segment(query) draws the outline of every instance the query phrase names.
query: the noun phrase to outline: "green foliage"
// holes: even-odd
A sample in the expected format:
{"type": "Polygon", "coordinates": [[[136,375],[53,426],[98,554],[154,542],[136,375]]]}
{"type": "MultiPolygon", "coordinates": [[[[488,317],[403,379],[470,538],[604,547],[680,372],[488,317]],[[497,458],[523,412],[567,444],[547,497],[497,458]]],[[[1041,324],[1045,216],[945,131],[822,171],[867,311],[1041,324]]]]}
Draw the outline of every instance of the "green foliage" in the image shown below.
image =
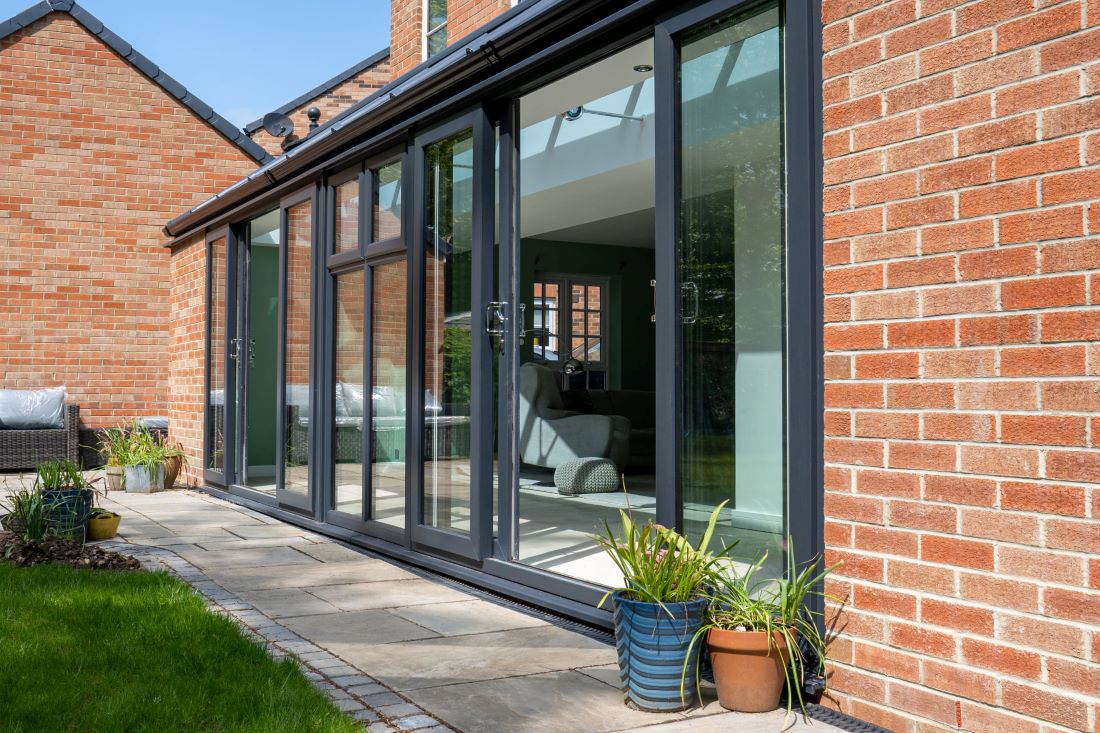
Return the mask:
{"type": "Polygon", "coordinates": [[[471,400],[471,355],[469,330],[457,327],[445,327],[443,337],[443,358],[444,366],[442,376],[443,395],[439,396],[442,403],[461,405],[468,405],[471,400]]]}
{"type": "Polygon", "coordinates": [[[36,485],[43,490],[78,489],[92,488],[92,484],[85,478],[81,467],[70,459],[48,461],[37,465],[36,485]]]}
{"type": "MultiPolygon", "coordinates": [[[[626,585],[617,589],[630,599],[659,604],[686,602],[698,598],[719,569],[722,559],[735,547],[736,542],[714,553],[708,549],[713,536],[718,517],[727,502],[722,502],[712,513],[707,527],[697,545],[693,547],[687,539],[672,529],[648,521],[641,527],[625,511],[621,511],[622,527],[617,536],[605,521],[603,532],[596,535],[595,540],[611,558],[622,573],[626,585]]],[[[601,607],[610,593],[601,600],[601,607]]]]}
{"type": "Polygon", "coordinates": [[[25,540],[39,540],[55,532],[50,521],[51,512],[57,507],[57,502],[48,500],[44,496],[40,487],[36,486],[32,487],[23,486],[10,494],[0,505],[7,513],[6,521],[8,530],[25,540]]]}
{"type": "MultiPolygon", "coordinates": [[[[800,708],[804,708],[801,684],[806,672],[825,675],[826,644],[819,629],[820,613],[812,611],[806,603],[811,596],[825,596],[819,589],[826,576],[841,563],[819,570],[820,562],[816,557],[799,567],[793,562],[789,563],[784,577],[777,579],[757,576],[767,557],[766,551],[740,575],[731,570],[715,575],[705,594],[710,601],[707,620],[692,642],[701,644],[709,629],[766,632],[771,650],[778,654],[779,650],[773,634],[778,633],[785,643],[788,656],[784,668],[788,692],[788,713],[796,699],[800,708]],[[817,654],[818,669],[806,669],[807,660],[799,646],[799,639],[817,654]]],[[[793,542],[788,537],[788,550],[793,556],[793,542]]]]}
{"type": "Polygon", "coordinates": [[[157,731],[161,733],[192,731],[233,731],[237,733],[351,733],[363,727],[340,713],[306,678],[292,660],[273,661],[262,648],[242,636],[232,620],[207,612],[203,600],[182,582],[162,573],[77,570],[61,566],[13,567],[0,563],[0,587],[5,595],[0,620],[0,689],[4,690],[3,730],[12,733],[39,731],[157,731]]]}
{"type": "Polygon", "coordinates": [[[168,444],[157,434],[138,422],[131,426],[111,428],[104,431],[100,452],[110,466],[143,466],[153,471],[171,457],[184,455],[181,447],[176,444],[168,444]]]}

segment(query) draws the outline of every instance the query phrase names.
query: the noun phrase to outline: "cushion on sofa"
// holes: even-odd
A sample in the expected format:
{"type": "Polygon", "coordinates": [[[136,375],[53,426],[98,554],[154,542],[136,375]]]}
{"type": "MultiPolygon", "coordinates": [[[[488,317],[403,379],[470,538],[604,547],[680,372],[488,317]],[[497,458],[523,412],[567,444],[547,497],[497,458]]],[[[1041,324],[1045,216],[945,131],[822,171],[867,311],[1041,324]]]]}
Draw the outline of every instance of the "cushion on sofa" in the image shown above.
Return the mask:
{"type": "Polygon", "coordinates": [[[342,392],[345,411],[344,414],[350,417],[363,417],[365,408],[364,401],[364,390],[361,384],[341,383],[340,387],[342,392]]]}
{"type": "Polygon", "coordinates": [[[59,429],[64,427],[64,411],[65,387],[58,387],[38,390],[20,390],[0,389],[0,428],[11,429],[59,429]]]}

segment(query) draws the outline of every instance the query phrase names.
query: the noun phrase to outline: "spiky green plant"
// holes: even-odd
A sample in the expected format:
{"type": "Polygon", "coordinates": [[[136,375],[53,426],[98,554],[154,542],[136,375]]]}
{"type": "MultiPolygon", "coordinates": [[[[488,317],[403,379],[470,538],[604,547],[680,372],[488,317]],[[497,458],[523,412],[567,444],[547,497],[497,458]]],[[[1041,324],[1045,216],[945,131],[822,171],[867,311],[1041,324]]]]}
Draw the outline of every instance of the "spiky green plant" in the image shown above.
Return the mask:
{"type": "MultiPolygon", "coordinates": [[[[825,675],[826,644],[820,630],[821,613],[813,610],[807,602],[812,597],[827,597],[821,589],[825,577],[842,563],[820,569],[820,558],[815,557],[799,566],[792,561],[788,563],[784,576],[777,579],[758,576],[767,558],[766,550],[740,575],[732,569],[715,574],[705,593],[710,602],[706,621],[696,634],[691,644],[702,643],[710,629],[766,632],[770,653],[782,654],[776,634],[782,639],[787,652],[783,668],[788,691],[786,712],[791,713],[794,700],[803,711],[802,681],[807,672],[825,675]],[[818,669],[807,669],[807,658],[799,644],[799,639],[817,656],[818,669]]],[[[793,558],[793,540],[788,536],[788,551],[793,558]]]]}
{"type": "Polygon", "coordinates": [[[624,577],[624,586],[607,591],[600,603],[601,607],[613,591],[621,591],[627,598],[658,604],[667,611],[664,604],[686,602],[698,598],[720,565],[724,557],[735,547],[736,542],[712,553],[709,548],[719,515],[727,502],[722,502],[711,514],[708,525],[697,545],[693,546],[687,539],[674,530],[655,523],[651,519],[640,527],[626,511],[621,511],[621,529],[617,535],[605,520],[603,532],[595,536],[596,541],[618,567],[624,577]]]}
{"type": "Polygon", "coordinates": [[[51,512],[57,507],[57,502],[46,499],[38,486],[22,486],[7,496],[0,506],[8,515],[8,529],[25,541],[42,539],[54,533],[55,529],[50,522],[51,512]]]}
{"type": "Polygon", "coordinates": [[[43,490],[80,489],[92,488],[92,484],[86,479],[80,466],[71,459],[65,459],[48,461],[38,464],[36,471],[36,484],[43,490]]]}

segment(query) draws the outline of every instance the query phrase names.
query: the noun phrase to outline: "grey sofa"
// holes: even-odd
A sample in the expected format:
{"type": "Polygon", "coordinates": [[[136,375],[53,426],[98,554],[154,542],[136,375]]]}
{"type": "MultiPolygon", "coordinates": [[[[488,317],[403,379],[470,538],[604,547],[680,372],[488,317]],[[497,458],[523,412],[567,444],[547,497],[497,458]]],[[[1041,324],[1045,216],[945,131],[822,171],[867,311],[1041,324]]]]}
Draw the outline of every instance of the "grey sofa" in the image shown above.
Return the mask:
{"type": "Polygon", "coordinates": [[[547,366],[526,362],[519,369],[519,438],[520,458],[523,463],[546,468],[555,468],[569,460],[586,457],[597,457],[610,459],[620,472],[626,468],[630,455],[631,423],[629,419],[620,415],[594,414],[568,410],[563,402],[558,373],[547,366]]]}
{"type": "Polygon", "coordinates": [[[1,390],[4,404],[0,412],[0,470],[33,469],[41,462],[64,459],[78,460],[79,406],[72,404],[64,404],[64,390],[27,391],[1,390]],[[52,397],[57,403],[55,407],[49,409],[51,415],[40,415],[42,402],[34,396],[52,391],[52,397]],[[37,423],[42,427],[30,427],[37,423]]]}

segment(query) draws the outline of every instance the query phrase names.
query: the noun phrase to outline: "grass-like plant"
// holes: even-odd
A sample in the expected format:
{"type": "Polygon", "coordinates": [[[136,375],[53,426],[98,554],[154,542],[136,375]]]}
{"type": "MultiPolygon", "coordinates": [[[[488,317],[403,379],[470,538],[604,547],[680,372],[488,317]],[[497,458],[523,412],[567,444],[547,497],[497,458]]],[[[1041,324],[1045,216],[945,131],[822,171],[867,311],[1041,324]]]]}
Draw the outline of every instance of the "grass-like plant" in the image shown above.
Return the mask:
{"type": "Polygon", "coordinates": [[[103,434],[100,451],[102,457],[106,459],[107,465],[118,466],[143,466],[150,470],[154,470],[169,458],[177,455],[183,456],[182,447],[175,444],[168,444],[156,433],[138,422],[131,426],[110,428],[106,429],[103,434]]]}
{"type": "Polygon", "coordinates": [[[7,496],[0,506],[7,514],[6,521],[7,529],[25,541],[42,539],[55,532],[50,520],[51,514],[57,503],[46,498],[38,486],[29,487],[24,485],[7,496]]]}
{"type": "Polygon", "coordinates": [[[693,546],[686,538],[674,530],[648,520],[643,526],[636,523],[627,512],[621,510],[621,529],[617,535],[605,521],[603,531],[594,538],[623,574],[624,586],[610,590],[600,601],[601,606],[613,592],[619,591],[629,599],[658,604],[687,602],[700,597],[722,563],[725,556],[735,547],[736,542],[713,552],[709,549],[719,515],[727,502],[722,502],[711,514],[708,525],[697,545],[693,546]]]}
{"type": "Polygon", "coordinates": [[[36,483],[42,490],[85,489],[92,488],[92,484],[86,479],[80,466],[71,459],[65,459],[48,461],[38,464],[36,470],[36,483]]]}
{"type": "MultiPolygon", "coordinates": [[[[815,596],[826,598],[820,589],[823,579],[841,563],[820,569],[820,558],[815,557],[799,566],[793,562],[788,563],[785,575],[778,579],[758,576],[767,558],[766,550],[740,575],[731,568],[727,572],[715,574],[706,591],[710,604],[707,620],[697,633],[693,643],[703,643],[710,629],[766,632],[770,651],[782,654],[774,635],[779,634],[786,647],[784,670],[788,692],[787,711],[791,711],[794,700],[803,710],[802,681],[807,673],[825,675],[826,644],[818,626],[823,614],[811,609],[807,601],[815,596]],[[808,657],[802,648],[808,648],[816,655],[817,669],[807,669],[808,657]]],[[[788,551],[793,555],[793,542],[788,537],[788,551]]]]}

